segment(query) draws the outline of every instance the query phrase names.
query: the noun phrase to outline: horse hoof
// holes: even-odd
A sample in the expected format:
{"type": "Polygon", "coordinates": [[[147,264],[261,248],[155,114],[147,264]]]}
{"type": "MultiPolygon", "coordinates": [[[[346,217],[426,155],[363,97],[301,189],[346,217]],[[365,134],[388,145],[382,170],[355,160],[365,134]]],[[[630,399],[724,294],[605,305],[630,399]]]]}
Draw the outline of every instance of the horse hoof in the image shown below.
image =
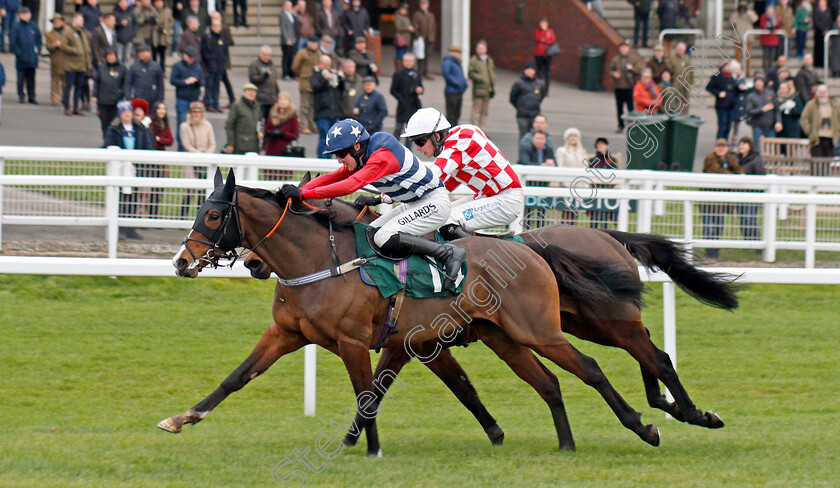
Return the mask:
{"type": "Polygon", "coordinates": [[[383,453],[381,449],[381,448],[374,452],[368,452],[366,456],[369,457],[383,458],[383,453]]]}
{"type": "Polygon", "coordinates": [[[660,430],[654,425],[650,424],[645,427],[648,431],[647,436],[643,440],[651,445],[655,447],[659,446],[660,442],[660,430]]]}
{"type": "Polygon", "coordinates": [[[157,427],[165,431],[175,434],[181,432],[181,425],[176,422],[172,416],[158,423],[157,427]]]}
{"type": "Polygon", "coordinates": [[[705,413],[705,416],[708,420],[708,428],[715,429],[724,427],[724,423],[720,417],[714,412],[709,411],[705,413]]]}
{"type": "Polygon", "coordinates": [[[492,445],[502,445],[504,440],[504,432],[497,424],[492,426],[485,430],[486,433],[491,442],[492,445]]]}
{"type": "Polygon", "coordinates": [[[342,445],[348,447],[352,447],[356,445],[358,438],[347,435],[341,442],[342,445]]]}

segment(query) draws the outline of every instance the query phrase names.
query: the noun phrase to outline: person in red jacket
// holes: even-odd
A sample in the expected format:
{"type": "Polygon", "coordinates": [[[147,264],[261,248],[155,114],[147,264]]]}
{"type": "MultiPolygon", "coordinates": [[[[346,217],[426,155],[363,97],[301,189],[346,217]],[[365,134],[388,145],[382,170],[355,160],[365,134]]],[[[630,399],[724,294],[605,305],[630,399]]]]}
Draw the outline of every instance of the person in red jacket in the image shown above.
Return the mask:
{"type": "MultiPolygon", "coordinates": [[[[277,102],[271,108],[265,122],[265,133],[263,139],[265,146],[265,155],[276,156],[287,156],[286,149],[292,142],[298,139],[300,132],[300,125],[296,110],[288,93],[282,92],[278,96],[277,102]]],[[[269,169],[264,172],[267,179],[282,180],[292,180],[293,172],[289,170],[269,169]]]]}
{"type": "Polygon", "coordinates": [[[539,21],[539,26],[534,32],[534,36],[536,43],[535,52],[535,56],[537,71],[537,77],[543,77],[545,86],[545,94],[547,97],[549,90],[551,56],[548,52],[548,47],[557,42],[554,30],[549,27],[548,18],[544,17],[539,21]]]}
{"type": "Polygon", "coordinates": [[[657,85],[653,81],[651,68],[646,68],[641,71],[640,79],[636,84],[633,91],[634,109],[638,112],[645,112],[651,114],[657,113],[659,109],[661,101],[659,99],[660,95],[660,91],[657,85]]]}
{"type": "Polygon", "coordinates": [[[282,92],[278,95],[277,101],[272,107],[269,112],[269,116],[265,119],[265,132],[263,140],[265,143],[265,154],[275,156],[283,156],[288,145],[292,142],[298,139],[300,132],[300,126],[298,116],[296,110],[288,93],[282,92]]]}
{"type": "Polygon", "coordinates": [[[782,28],[780,17],[776,15],[775,5],[771,5],[766,8],[766,12],[760,16],[760,28],[770,30],[773,34],[765,34],[760,36],[760,42],[763,52],[763,68],[764,72],[769,71],[773,66],[774,61],[778,58],[780,49],[780,36],[775,33],[782,28]]]}

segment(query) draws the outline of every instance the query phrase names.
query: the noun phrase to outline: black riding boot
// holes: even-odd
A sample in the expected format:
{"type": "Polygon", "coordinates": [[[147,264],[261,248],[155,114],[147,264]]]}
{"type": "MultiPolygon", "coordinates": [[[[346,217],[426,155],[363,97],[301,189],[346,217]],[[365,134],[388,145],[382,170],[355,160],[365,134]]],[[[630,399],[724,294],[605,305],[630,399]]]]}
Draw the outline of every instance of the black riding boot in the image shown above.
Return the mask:
{"type": "Polygon", "coordinates": [[[432,257],[444,263],[445,273],[446,273],[443,285],[444,290],[449,288],[455,281],[462,264],[466,257],[467,253],[465,249],[451,245],[447,245],[428,240],[423,238],[402,232],[390,238],[381,248],[390,252],[399,250],[410,253],[414,253],[432,257]]]}
{"type": "Polygon", "coordinates": [[[446,224],[438,230],[439,234],[445,239],[443,240],[449,241],[472,236],[472,234],[468,232],[462,227],[456,224],[446,224]]]}

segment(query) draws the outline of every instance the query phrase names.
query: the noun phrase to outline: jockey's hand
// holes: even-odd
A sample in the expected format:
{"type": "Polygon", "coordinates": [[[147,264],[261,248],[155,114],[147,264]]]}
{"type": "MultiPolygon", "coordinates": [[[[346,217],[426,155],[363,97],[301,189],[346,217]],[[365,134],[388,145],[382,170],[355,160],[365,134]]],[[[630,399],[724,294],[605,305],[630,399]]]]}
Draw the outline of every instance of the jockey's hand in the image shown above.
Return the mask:
{"type": "Polygon", "coordinates": [[[363,195],[355,198],[354,205],[357,207],[362,208],[366,206],[373,206],[378,205],[382,203],[382,198],[379,196],[369,196],[363,195]]]}
{"type": "Polygon", "coordinates": [[[301,200],[301,189],[294,185],[288,184],[281,187],[281,193],[285,199],[291,198],[294,200],[301,200]]]}

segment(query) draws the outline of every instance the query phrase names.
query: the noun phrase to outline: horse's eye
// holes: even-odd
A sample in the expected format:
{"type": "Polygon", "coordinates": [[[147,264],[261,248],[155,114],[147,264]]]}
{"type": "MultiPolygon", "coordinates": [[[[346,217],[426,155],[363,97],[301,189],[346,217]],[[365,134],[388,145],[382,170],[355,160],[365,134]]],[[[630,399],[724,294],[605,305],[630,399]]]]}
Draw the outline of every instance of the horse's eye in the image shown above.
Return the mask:
{"type": "Polygon", "coordinates": [[[217,213],[213,213],[209,215],[209,220],[212,221],[216,221],[220,219],[221,215],[217,213]]]}

